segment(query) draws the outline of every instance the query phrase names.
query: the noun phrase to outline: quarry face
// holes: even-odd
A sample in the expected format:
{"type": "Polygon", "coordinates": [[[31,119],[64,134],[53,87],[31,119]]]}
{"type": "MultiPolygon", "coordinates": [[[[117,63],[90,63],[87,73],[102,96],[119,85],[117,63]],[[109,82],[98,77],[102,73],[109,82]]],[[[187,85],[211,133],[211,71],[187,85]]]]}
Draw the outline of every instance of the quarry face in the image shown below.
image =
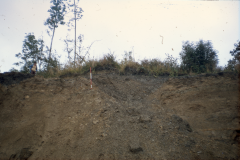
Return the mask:
{"type": "Polygon", "coordinates": [[[90,89],[89,76],[81,76],[45,79],[37,76],[24,78],[19,75],[1,75],[0,94],[0,159],[30,159],[76,159],[87,160],[98,159],[102,160],[141,159],[220,159],[239,159],[240,128],[239,123],[239,87],[238,76],[232,73],[220,73],[218,74],[208,74],[193,76],[171,77],[130,76],[121,76],[114,74],[103,74],[93,75],[93,89],[90,89]]]}

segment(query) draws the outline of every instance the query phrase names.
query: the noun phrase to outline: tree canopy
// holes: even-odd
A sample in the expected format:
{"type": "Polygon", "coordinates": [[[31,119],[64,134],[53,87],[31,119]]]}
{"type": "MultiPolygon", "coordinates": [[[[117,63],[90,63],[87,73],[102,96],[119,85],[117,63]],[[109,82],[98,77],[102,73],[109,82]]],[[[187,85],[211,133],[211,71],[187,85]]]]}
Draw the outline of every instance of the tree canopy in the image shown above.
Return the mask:
{"type": "Polygon", "coordinates": [[[77,0],[78,2],[76,3],[76,0],[62,0],[67,2],[66,3],[68,13],[74,13],[74,18],[72,18],[68,21],[70,22],[67,22],[68,27],[70,27],[69,31],[70,30],[74,27],[75,29],[75,38],[74,45],[75,43],[74,52],[74,65],[75,67],[76,59],[77,51],[76,49],[77,45],[76,30],[77,26],[76,28],[76,21],[82,18],[83,15],[82,14],[83,11],[81,7],[78,6],[79,0],[77,0]],[[74,20],[75,24],[74,26],[72,22],[73,22],[74,20]]]}
{"type": "Polygon", "coordinates": [[[32,64],[35,61],[40,62],[43,56],[44,56],[43,52],[41,52],[44,45],[44,44],[43,40],[36,40],[34,35],[31,33],[30,33],[26,35],[24,40],[23,42],[22,53],[19,53],[15,55],[16,57],[21,59],[21,61],[16,63],[14,63],[14,65],[21,66],[21,71],[27,73],[28,71],[28,66],[32,64]]]}
{"type": "Polygon", "coordinates": [[[191,71],[195,73],[202,73],[208,71],[212,71],[217,67],[218,61],[218,54],[217,56],[218,51],[214,50],[211,41],[206,41],[200,40],[200,41],[194,44],[193,41],[191,44],[189,41],[183,42],[182,49],[181,53],[180,51],[181,66],[183,69],[188,71],[189,72],[191,71]]]}
{"type": "Polygon", "coordinates": [[[28,67],[36,61],[39,68],[38,70],[41,70],[41,65],[43,70],[47,70],[50,68],[58,67],[57,66],[59,63],[59,61],[56,54],[55,56],[53,53],[52,57],[49,58],[46,53],[48,49],[44,51],[44,41],[41,39],[36,39],[33,33],[30,33],[26,35],[24,40],[23,42],[22,53],[19,53],[15,55],[17,58],[22,59],[18,62],[14,63],[14,65],[21,66],[20,72],[28,73],[29,71],[28,67]]]}
{"type": "Polygon", "coordinates": [[[54,36],[55,30],[58,26],[59,24],[63,25],[65,24],[64,19],[64,15],[66,12],[66,7],[64,3],[63,4],[63,0],[51,0],[52,5],[48,11],[49,13],[50,11],[50,17],[48,17],[44,24],[45,26],[46,24],[49,28],[49,29],[53,31],[51,42],[49,53],[49,57],[51,57],[52,45],[53,40],[54,36]]]}
{"type": "Polygon", "coordinates": [[[231,56],[233,56],[233,58],[229,60],[227,65],[226,68],[227,70],[232,71],[236,71],[237,67],[237,64],[239,64],[240,50],[240,41],[238,40],[234,45],[234,49],[231,51],[230,52],[231,56]]]}

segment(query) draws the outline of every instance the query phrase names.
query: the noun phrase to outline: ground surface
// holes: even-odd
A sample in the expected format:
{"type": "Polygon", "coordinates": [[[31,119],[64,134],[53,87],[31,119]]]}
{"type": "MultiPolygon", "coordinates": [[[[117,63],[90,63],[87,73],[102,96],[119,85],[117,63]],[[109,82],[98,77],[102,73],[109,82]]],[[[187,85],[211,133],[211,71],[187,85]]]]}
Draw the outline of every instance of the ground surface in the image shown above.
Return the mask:
{"type": "Polygon", "coordinates": [[[236,75],[229,73],[223,73],[210,75],[187,76],[174,78],[166,77],[131,76],[121,76],[114,74],[99,73],[98,75],[93,75],[93,90],[90,89],[88,76],[79,76],[60,78],[46,79],[39,77],[28,78],[22,81],[8,79],[8,83],[3,82],[3,77],[0,87],[0,159],[80,159],[84,160],[89,159],[109,160],[132,159],[207,159],[239,159],[239,134],[240,130],[238,108],[238,79],[236,75]]]}

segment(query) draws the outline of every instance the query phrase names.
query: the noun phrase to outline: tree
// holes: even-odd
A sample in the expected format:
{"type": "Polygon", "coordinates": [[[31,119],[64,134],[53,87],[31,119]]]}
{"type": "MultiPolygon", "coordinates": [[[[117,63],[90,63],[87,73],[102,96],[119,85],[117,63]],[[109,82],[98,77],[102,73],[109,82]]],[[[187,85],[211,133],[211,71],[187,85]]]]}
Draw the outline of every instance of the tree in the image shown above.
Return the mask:
{"type": "Polygon", "coordinates": [[[48,25],[49,29],[53,31],[50,47],[49,54],[49,58],[51,57],[52,45],[55,32],[55,30],[58,26],[60,23],[60,25],[64,25],[65,24],[64,19],[64,15],[66,11],[66,7],[64,3],[63,4],[63,0],[51,0],[52,5],[53,4],[48,11],[49,13],[50,11],[50,17],[45,21],[44,25],[48,25]]]}
{"type": "Polygon", "coordinates": [[[72,0],[65,0],[63,1],[67,1],[67,6],[69,13],[74,13],[74,18],[71,18],[69,22],[67,23],[69,27],[73,27],[72,21],[74,21],[75,23],[75,41],[74,56],[74,67],[75,65],[77,52],[76,49],[77,45],[76,42],[77,44],[76,34],[76,21],[82,18],[83,15],[82,14],[83,11],[81,7],[78,6],[79,2],[79,0],[78,1],[76,4],[75,0],[73,0],[73,3],[72,0]]]}
{"type": "Polygon", "coordinates": [[[240,42],[238,39],[237,43],[234,44],[234,49],[231,51],[230,52],[231,56],[233,56],[233,58],[229,60],[227,65],[226,68],[227,70],[234,71],[237,69],[238,68],[236,68],[238,64],[239,66],[240,58],[239,60],[240,56],[240,42]]]}
{"type": "Polygon", "coordinates": [[[187,42],[183,42],[182,49],[182,51],[180,53],[180,58],[182,62],[181,63],[182,69],[188,71],[186,72],[190,72],[191,69],[197,67],[195,66],[196,64],[196,60],[195,51],[194,44],[189,42],[190,41],[185,41],[187,42]]]}
{"type": "MultiPolygon", "coordinates": [[[[74,65],[75,68],[75,64],[77,60],[81,65],[86,60],[86,56],[89,55],[89,50],[90,50],[92,45],[97,41],[100,41],[98,40],[97,40],[91,43],[88,47],[85,47],[81,44],[83,43],[84,35],[80,34],[78,37],[77,41],[76,46],[78,50],[76,50],[75,54],[74,52],[74,57],[76,56],[75,60],[73,61],[74,65]]],[[[71,44],[73,41],[73,39],[69,39],[67,35],[65,40],[64,38],[64,42],[66,47],[64,50],[65,51],[67,51],[68,55],[69,62],[73,62],[70,60],[72,60],[71,53],[73,49],[71,47],[72,45],[71,44]]]]}
{"type": "Polygon", "coordinates": [[[43,51],[45,44],[44,46],[43,36],[41,40],[40,38],[38,41],[39,54],[38,55],[37,62],[39,66],[39,70],[41,70],[41,65],[42,67],[44,57],[45,55],[44,56],[44,51],[43,51]]]}
{"type": "Polygon", "coordinates": [[[208,70],[212,72],[217,65],[218,63],[217,55],[217,51],[213,49],[212,43],[209,41],[205,41],[201,40],[195,44],[188,42],[190,41],[183,42],[182,51],[180,52],[181,66],[182,68],[188,72],[192,71],[193,72],[198,73],[202,73],[208,71],[208,70]]]}
{"type": "Polygon", "coordinates": [[[75,46],[74,61],[74,66],[77,58],[79,62],[81,63],[85,61],[85,57],[86,57],[88,53],[89,56],[89,49],[86,53],[85,51],[85,55],[82,55],[84,50],[86,49],[82,46],[82,45],[84,37],[84,35],[80,34],[78,37],[78,43],[75,42],[75,46]],[[76,47],[78,48],[78,52],[77,53],[76,47]],[[77,57],[76,56],[77,54],[77,57]]]}
{"type": "Polygon", "coordinates": [[[16,57],[21,59],[21,61],[13,64],[21,67],[22,65],[21,70],[22,72],[27,73],[28,71],[28,66],[32,64],[35,61],[37,61],[39,65],[42,59],[41,57],[45,55],[41,52],[44,43],[43,40],[36,40],[34,35],[30,33],[24,38],[23,44],[22,53],[19,53],[15,55],[16,57]]]}
{"type": "Polygon", "coordinates": [[[57,54],[55,49],[55,55],[54,52],[50,58],[48,57],[50,56],[44,56],[43,61],[43,71],[47,72],[50,71],[56,72],[59,67],[60,69],[60,62],[59,60],[60,56],[58,55],[57,54]]]}
{"type": "MultiPolygon", "coordinates": [[[[168,57],[165,59],[165,67],[168,67],[172,70],[174,70],[175,67],[176,69],[178,65],[177,62],[178,59],[173,57],[173,56],[166,53],[165,55],[168,57]]],[[[156,60],[155,61],[156,63],[156,60]]]]}
{"type": "Polygon", "coordinates": [[[72,44],[73,40],[68,38],[68,34],[66,37],[67,38],[63,40],[65,44],[66,48],[65,47],[64,51],[67,51],[68,55],[68,59],[71,64],[71,58],[72,60],[71,56],[71,52],[74,50],[71,48],[71,42],[72,44]]]}
{"type": "Polygon", "coordinates": [[[133,53],[132,51],[127,52],[129,51],[124,51],[124,56],[123,54],[124,60],[124,62],[134,61],[133,60],[132,52],[133,53]]]}
{"type": "Polygon", "coordinates": [[[8,71],[11,72],[20,72],[18,70],[13,67],[8,71]]]}

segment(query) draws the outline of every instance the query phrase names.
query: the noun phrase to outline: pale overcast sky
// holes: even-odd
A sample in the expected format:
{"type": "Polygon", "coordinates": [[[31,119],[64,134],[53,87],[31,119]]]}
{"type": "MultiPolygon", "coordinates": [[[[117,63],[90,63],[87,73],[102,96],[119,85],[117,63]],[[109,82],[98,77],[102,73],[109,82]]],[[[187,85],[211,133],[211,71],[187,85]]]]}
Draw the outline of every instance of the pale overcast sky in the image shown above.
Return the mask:
{"type": "MultiPolygon", "coordinates": [[[[224,66],[231,57],[229,51],[233,49],[234,45],[240,38],[239,26],[240,10],[240,1],[186,1],[180,0],[176,1],[144,0],[80,0],[79,6],[84,10],[82,19],[77,22],[77,34],[84,34],[84,45],[87,46],[96,40],[101,40],[94,43],[90,51],[90,58],[100,58],[110,50],[115,53],[117,59],[121,59],[125,51],[129,51],[134,48],[135,60],[158,58],[162,60],[166,59],[165,52],[178,58],[182,47],[182,41],[188,41],[210,40],[213,44],[214,49],[218,50],[219,65],[224,66]]],[[[19,61],[14,55],[21,52],[25,33],[33,32],[37,39],[42,35],[46,45],[50,46],[50,38],[46,33],[47,26],[44,26],[44,21],[50,16],[47,11],[50,7],[50,0],[0,0],[0,69],[2,73],[8,71],[13,67],[17,68],[12,63],[19,61]]],[[[60,40],[65,38],[67,34],[74,35],[74,31],[68,32],[67,27],[61,26],[56,29],[53,45],[53,49],[57,51],[61,56],[61,62],[65,62],[67,53],[63,51],[64,47],[64,42],[60,40]]]]}

